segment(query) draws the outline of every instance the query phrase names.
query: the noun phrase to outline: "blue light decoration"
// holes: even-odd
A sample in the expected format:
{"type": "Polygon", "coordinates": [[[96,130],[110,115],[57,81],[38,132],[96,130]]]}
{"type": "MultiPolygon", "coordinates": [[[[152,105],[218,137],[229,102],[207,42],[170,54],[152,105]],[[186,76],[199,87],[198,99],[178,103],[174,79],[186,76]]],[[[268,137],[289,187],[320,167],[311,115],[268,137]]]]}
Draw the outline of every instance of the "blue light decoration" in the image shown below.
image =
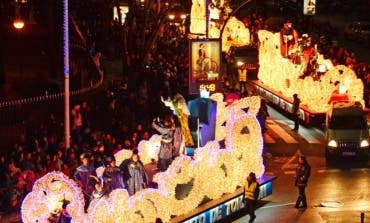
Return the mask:
{"type": "Polygon", "coordinates": [[[64,0],[63,9],[63,44],[64,44],[63,48],[64,62],[64,72],[63,72],[65,76],[69,76],[69,20],[68,16],[69,12],[68,5],[68,0],[64,0]]]}

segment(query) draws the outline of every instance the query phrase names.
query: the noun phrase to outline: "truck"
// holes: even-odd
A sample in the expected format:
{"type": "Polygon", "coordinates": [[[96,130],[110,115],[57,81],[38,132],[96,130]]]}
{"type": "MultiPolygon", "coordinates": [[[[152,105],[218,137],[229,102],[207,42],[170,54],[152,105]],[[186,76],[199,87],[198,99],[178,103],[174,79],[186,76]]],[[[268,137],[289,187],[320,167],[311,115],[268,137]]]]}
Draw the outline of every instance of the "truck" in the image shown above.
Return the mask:
{"type": "Polygon", "coordinates": [[[339,158],[353,158],[360,161],[368,162],[369,158],[369,145],[370,141],[369,134],[369,126],[364,109],[361,103],[357,101],[338,101],[332,103],[326,115],[325,124],[325,131],[326,145],[325,154],[327,163],[330,163],[339,158]]]}

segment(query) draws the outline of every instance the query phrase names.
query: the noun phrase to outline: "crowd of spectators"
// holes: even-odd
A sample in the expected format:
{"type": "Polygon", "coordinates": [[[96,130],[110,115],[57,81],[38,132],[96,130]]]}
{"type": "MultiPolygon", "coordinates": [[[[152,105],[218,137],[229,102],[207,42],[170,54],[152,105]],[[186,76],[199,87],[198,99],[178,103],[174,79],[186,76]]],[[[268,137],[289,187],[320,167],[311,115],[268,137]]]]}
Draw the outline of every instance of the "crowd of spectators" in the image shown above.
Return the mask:
{"type": "MultiPolygon", "coordinates": [[[[53,113],[44,121],[35,125],[30,125],[11,149],[9,153],[0,155],[0,211],[18,210],[23,198],[32,188],[33,182],[48,172],[53,171],[60,171],[71,177],[80,163],[80,155],[84,153],[91,153],[91,165],[96,168],[102,165],[105,158],[122,149],[136,150],[141,139],[148,139],[156,132],[151,127],[151,121],[153,117],[169,115],[170,111],[160,101],[161,95],[165,98],[170,97],[177,93],[182,94],[187,99],[189,58],[188,57],[188,43],[186,37],[178,32],[179,26],[169,25],[164,28],[155,45],[150,52],[150,56],[144,70],[139,70],[138,54],[130,54],[131,67],[121,80],[110,81],[107,88],[96,98],[89,100],[82,100],[74,104],[71,113],[71,146],[67,148],[64,142],[62,121],[58,120],[53,113]]],[[[354,69],[358,77],[362,79],[368,91],[370,87],[370,64],[363,63],[357,60],[355,53],[334,44],[333,37],[325,33],[320,33],[320,37],[317,41],[319,52],[332,60],[334,64],[344,64],[354,69]]],[[[245,16],[242,20],[252,31],[252,42],[257,43],[257,31],[262,28],[266,18],[254,12],[245,16]]],[[[238,91],[234,70],[225,68],[226,76],[225,80],[231,81],[225,87],[233,91],[238,91]]],[[[89,34],[99,27],[93,25],[94,29],[89,29],[89,34]]],[[[90,35],[92,40],[94,35],[90,35]]]]}

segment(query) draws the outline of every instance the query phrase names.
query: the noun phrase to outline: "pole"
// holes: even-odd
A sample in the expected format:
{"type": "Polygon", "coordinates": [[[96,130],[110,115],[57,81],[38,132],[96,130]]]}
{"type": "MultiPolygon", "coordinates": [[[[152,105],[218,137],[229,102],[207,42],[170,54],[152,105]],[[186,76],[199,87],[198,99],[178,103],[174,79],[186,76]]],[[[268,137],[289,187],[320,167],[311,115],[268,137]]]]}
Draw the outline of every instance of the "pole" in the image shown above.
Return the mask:
{"type": "Polygon", "coordinates": [[[209,0],[205,0],[205,5],[206,21],[206,39],[208,39],[209,35],[209,5],[208,7],[209,3],[209,0]]]}
{"type": "Polygon", "coordinates": [[[201,147],[200,146],[200,122],[198,117],[197,119],[197,148],[201,147]]]}
{"type": "Polygon", "coordinates": [[[65,94],[64,101],[65,123],[64,122],[65,130],[65,143],[66,148],[70,148],[70,111],[69,113],[70,107],[69,82],[69,21],[68,14],[69,16],[68,5],[68,0],[64,0],[63,9],[63,39],[64,45],[63,49],[64,57],[64,67],[63,71],[64,75],[64,96],[65,94]]]}
{"type": "Polygon", "coordinates": [[[360,216],[361,218],[361,223],[365,223],[364,222],[365,215],[363,211],[360,216]]]}

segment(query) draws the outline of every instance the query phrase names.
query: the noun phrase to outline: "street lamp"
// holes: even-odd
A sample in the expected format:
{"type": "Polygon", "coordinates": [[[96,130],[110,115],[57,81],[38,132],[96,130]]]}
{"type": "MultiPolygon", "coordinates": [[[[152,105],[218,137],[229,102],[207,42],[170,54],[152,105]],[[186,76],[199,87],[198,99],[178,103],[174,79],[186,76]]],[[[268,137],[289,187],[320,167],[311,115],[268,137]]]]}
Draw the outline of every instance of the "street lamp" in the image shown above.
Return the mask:
{"type": "Polygon", "coordinates": [[[22,20],[21,9],[23,2],[19,1],[16,1],[15,8],[15,18],[13,22],[13,27],[17,29],[18,29],[18,30],[23,28],[25,24],[23,18],[22,20]]]}
{"type": "Polygon", "coordinates": [[[13,22],[13,24],[14,28],[19,29],[17,30],[22,29],[24,28],[24,21],[22,19],[18,18],[16,18],[13,22]]]}

